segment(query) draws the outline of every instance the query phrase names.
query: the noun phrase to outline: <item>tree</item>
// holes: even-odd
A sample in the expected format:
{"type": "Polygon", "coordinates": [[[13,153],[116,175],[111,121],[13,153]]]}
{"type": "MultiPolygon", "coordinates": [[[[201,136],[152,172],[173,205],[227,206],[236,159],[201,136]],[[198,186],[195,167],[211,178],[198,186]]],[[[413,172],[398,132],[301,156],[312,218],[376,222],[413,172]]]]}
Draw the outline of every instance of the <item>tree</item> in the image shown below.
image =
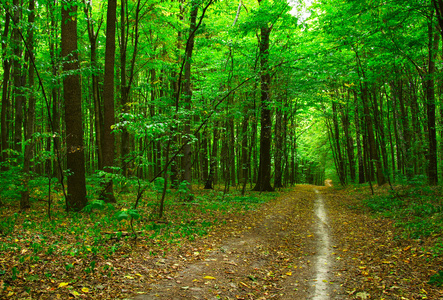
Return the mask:
{"type": "Polygon", "coordinates": [[[31,140],[34,132],[35,116],[35,110],[36,102],[34,90],[34,67],[33,63],[35,58],[34,55],[34,33],[35,11],[35,4],[34,0],[30,0],[29,3],[28,29],[27,50],[28,72],[28,103],[27,120],[25,128],[25,144],[24,151],[23,172],[25,176],[24,181],[24,189],[21,193],[20,210],[23,211],[30,208],[29,193],[28,183],[30,174],[31,161],[33,157],[33,148],[34,146],[31,140]]]}
{"type": "Polygon", "coordinates": [[[5,10],[5,20],[4,27],[2,35],[2,55],[3,77],[2,91],[1,106],[1,121],[0,125],[1,127],[1,142],[0,155],[2,164],[1,166],[1,170],[4,171],[6,170],[7,153],[8,146],[7,131],[7,111],[9,106],[8,95],[9,82],[10,72],[10,60],[7,54],[7,44],[6,42],[9,34],[10,24],[10,16],[9,12],[5,10]]]}
{"type": "Polygon", "coordinates": [[[77,38],[77,6],[75,0],[67,0],[62,2],[61,9],[62,20],[61,25],[61,52],[63,60],[63,69],[64,73],[63,84],[65,115],[67,162],[68,175],[67,180],[68,187],[67,192],[66,207],[67,211],[79,211],[85,207],[87,203],[86,194],[84,145],[82,121],[81,84],[79,69],[77,38]]]}
{"type": "MultiPolygon", "coordinates": [[[[109,173],[112,173],[112,168],[114,165],[115,145],[114,140],[114,136],[112,132],[112,128],[115,123],[114,104],[114,76],[115,54],[116,11],[117,1],[115,0],[108,0],[107,22],[106,31],[106,43],[105,62],[104,81],[103,86],[104,122],[103,144],[102,148],[103,156],[103,170],[109,173]]],[[[116,202],[113,190],[113,182],[112,178],[106,178],[104,184],[104,191],[101,193],[106,202],[116,202]]]]}
{"type": "Polygon", "coordinates": [[[271,185],[271,154],[272,132],[272,124],[271,97],[269,88],[271,77],[269,67],[269,53],[270,35],[273,28],[267,23],[261,25],[260,32],[260,44],[259,48],[260,66],[260,111],[261,115],[260,120],[261,121],[260,126],[261,129],[260,134],[260,156],[257,182],[254,188],[255,191],[273,191],[274,189],[271,185]]]}

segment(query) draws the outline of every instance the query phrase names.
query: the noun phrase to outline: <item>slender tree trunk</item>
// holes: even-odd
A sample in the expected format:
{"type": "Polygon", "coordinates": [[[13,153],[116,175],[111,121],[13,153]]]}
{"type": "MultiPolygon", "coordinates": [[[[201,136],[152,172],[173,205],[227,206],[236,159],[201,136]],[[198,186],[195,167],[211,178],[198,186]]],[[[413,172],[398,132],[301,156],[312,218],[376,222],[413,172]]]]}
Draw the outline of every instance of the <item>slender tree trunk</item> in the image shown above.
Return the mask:
{"type": "Polygon", "coordinates": [[[439,41],[439,35],[432,30],[434,26],[432,22],[429,22],[428,27],[429,48],[428,65],[428,72],[424,83],[426,95],[426,100],[428,135],[429,150],[428,155],[428,180],[430,185],[438,185],[438,172],[437,149],[436,126],[436,115],[435,92],[434,82],[435,62],[437,56],[439,41]]]}
{"type": "Polygon", "coordinates": [[[282,164],[283,154],[282,147],[283,149],[282,118],[282,107],[277,107],[282,105],[279,101],[276,109],[275,132],[275,155],[274,166],[275,170],[274,183],[274,188],[279,188],[283,187],[282,178],[282,164]]]}
{"type": "MultiPolygon", "coordinates": [[[[350,178],[352,183],[355,183],[356,177],[355,168],[354,145],[353,139],[351,134],[350,133],[349,107],[347,106],[346,110],[342,109],[341,112],[341,117],[344,135],[344,136],[346,143],[346,149],[349,166],[349,170],[350,178]]],[[[350,95],[348,90],[347,95],[348,99],[347,100],[348,105],[350,100],[349,94],[350,95]]]]}
{"type": "Polygon", "coordinates": [[[23,93],[24,81],[25,79],[22,73],[22,44],[20,34],[20,30],[19,25],[21,13],[21,5],[18,0],[13,0],[13,19],[15,26],[12,33],[14,59],[13,60],[13,90],[15,102],[14,132],[14,143],[15,149],[18,153],[22,153],[22,145],[23,111],[23,107],[24,97],[23,93]]]}
{"type": "Polygon", "coordinates": [[[87,28],[90,46],[90,59],[92,71],[91,77],[92,81],[92,93],[94,113],[95,141],[95,148],[97,159],[97,165],[98,169],[103,170],[103,154],[102,150],[103,130],[103,105],[101,104],[99,86],[99,72],[97,58],[97,40],[100,29],[102,22],[101,18],[98,23],[98,27],[95,33],[94,26],[95,22],[92,22],[92,4],[91,0],[87,0],[90,2],[84,4],[84,9],[86,17],[87,23],[87,28]]]}
{"type": "Polygon", "coordinates": [[[230,178],[230,182],[231,186],[235,187],[236,185],[236,165],[235,160],[236,162],[235,143],[235,139],[234,134],[235,136],[235,131],[234,118],[232,117],[231,116],[228,122],[230,131],[229,134],[229,158],[230,178]]]}
{"type": "MultiPolygon", "coordinates": [[[[369,157],[371,161],[375,163],[376,171],[377,184],[379,186],[383,185],[386,181],[383,173],[382,166],[377,150],[377,145],[374,133],[373,124],[368,103],[368,91],[366,87],[363,87],[362,92],[362,99],[364,111],[364,119],[367,130],[369,157]]],[[[367,164],[371,167],[371,162],[367,164]]]]}
{"type": "Polygon", "coordinates": [[[337,105],[334,101],[332,104],[332,108],[333,114],[332,116],[333,128],[331,128],[331,137],[333,140],[333,145],[335,145],[335,152],[337,171],[341,185],[344,186],[346,185],[346,176],[343,156],[341,151],[340,134],[339,128],[337,108],[337,105]]]}
{"type": "Polygon", "coordinates": [[[34,56],[34,34],[35,8],[35,4],[34,0],[29,0],[29,6],[28,27],[29,25],[27,45],[28,43],[28,56],[27,54],[28,62],[28,103],[27,120],[25,130],[25,141],[26,141],[24,153],[23,173],[24,173],[24,188],[21,193],[20,208],[21,212],[30,208],[29,193],[28,183],[30,178],[30,167],[33,156],[33,150],[34,146],[31,140],[34,132],[35,114],[35,109],[34,80],[34,68],[33,64],[34,56]]]}
{"type": "MultiPolygon", "coordinates": [[[[128,103],[129,99],[129,88],[127,85],[126,71],[127,49],[127,42],[126,33],[127,27],[126,12],[126,8],[127,0],[121,0],[120,11],[120,82],[121,86],[120,97],[121,107],[123,113],[128,113],[129,111],[128,103]]],[[[124,176],[128,176],[128,165],[125,161],[129,153],[129,134],[126,128],[123,128],[121,138],[121,158],[122,172],[124,176]]]]}
{"type": "MultiPolygon", "coordinates": [[[[51,95],[52,125],[48,117],[48,130],[54,134],[54,138],[48,138],[47,145],[47,150],[50,151],[51,147],[51,143],[53,143],[53,148],[56,156],[60,159],[61,153],[55,152],[60,150],[61,146],[60,128],[61,98],[60,80],[58,75],[59,73],[59,57],[56,57],[58,52],[57,50],[57,46],[54,42],[59,32],[56,30],[59,28],[55,17],[56,12],[55,11],[56,7],[55,0],[47,1],[47,10],[51,20],[49,30],[50,39],[49,44],[49,52],[51,60],[51,73],[57,84],[51,86],[51,95]]],[[[65,160],[59,159],[60,167],[56,161],[48,158],[47,162],[48,176],[52,176],[57,178],[60,183],[62,179],[62,175],[61,173],[64,168],[62,165],[65,160]]]]}
{"type": "Polygon", "coordinates": [[[248,143],[248,127],[249,115],[247,111],[247,105],[243,114],[242,128],[241,133],[241,150],[242,148],[241,155],[241,171],[243,183],[242,194],[243,196],[245,193],[245,191],[248,180],[249,171],[249,167],[248,162],[249,162],[248,143]]]}
{"type": "Polygon", "coordinates": [[[218,122],[214,122],[213,137],[212,148],[210,162],[210,168],[208,178],[208,180],[206,181],[204,189],[213,189],[216,180],[217,168],[217,157],[218,151],[219,135],[218,122]]]}
{"type": "MultiPolygon", "coordinates": [[[[198,10],[198,3],[195,1],[191,1],[190,22],[189,35],[185,51],[184,81],[184,92],[185,102],[184,108],[190,112],[192,100],[191,78],[191,74],[192,52],[193,54],[195,36],[196,22],[198,10]]],[[[192,149],[189,136],[191,133],[190,125],[191,120],[190,118],[185,121],[184,128],[184,132],[185,136],[183,140],[185,144],[183,148],[182,167],[183,173],[182,180],[187,182],[187,187],[191,192],[192,188],[191,181],[192,183],[192,155],[191,151],[192,149]]]]}
{"type": "Polygon", "coordinates": [[[362,148],[361,135],[361,130],[359,112],[359,105],[357,93],[358,92],[354,91],[354,107],[355,105],[354,114],[354,120],[356,131],[356,145],[357,149],[358,171],[358,183],[361,184],[365,182],[365,169],[364,165],[362,148]]]}
{"type": "Polygon", "coordinates": [[[77,39],[77,18],[75,17],[77,12],[77,6],[73,0],[62,1],[61,10],[62,17],[61,28],[61,39],[62,57],[64,60],[63,71],[68,75],[64,76],[63,82],[65,106],[66,141],[67,151],[67,167],[69,171],[69,175],[67,180],[68,186],[66,204],[67,211],[79,211],[85,207],[87,203],[85,177],[85,164],[83,134],[81,102],[81,86],[79,70],[77,39]]]}
{"type": "Polygon", "coordinates": [[[8,39],[9,33],[10,18],[9,14],[5,11],[5,18],[4,29],[2,35],[2,52],[3,74],[2,95],[1,106],[1,137],[0,158],[0,162],[5,163],[1,165],[1,171],[5,171],[7,168],[6,164],[8,156],[6,150],[9,148],[8,143],[7,134],[8,130],[7,125],[7,112],[9,107],[8,94],[9,85],[10,69],[10,60],[7,56],[6,50],[7,46],[6,40],[8,39]]]}

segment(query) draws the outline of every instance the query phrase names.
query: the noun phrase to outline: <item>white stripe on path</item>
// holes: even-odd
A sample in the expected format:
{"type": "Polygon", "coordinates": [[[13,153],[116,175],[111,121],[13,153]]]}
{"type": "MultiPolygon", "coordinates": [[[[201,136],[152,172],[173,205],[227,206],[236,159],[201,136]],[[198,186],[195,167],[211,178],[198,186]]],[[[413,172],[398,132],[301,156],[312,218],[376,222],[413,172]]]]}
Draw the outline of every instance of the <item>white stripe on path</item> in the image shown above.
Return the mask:
{"type": "Polygon", "coordinates": [[[330,290],[329,277],[330,268],[332,263],[331,258],[330,239],[329,232],[328,217],[325,210],[323,197],[321,195],[318,190],[314,189],[315,193],[317,194],[314,206],[315,215],[317,216],[318,220],[316,223],[317,251],[315,267],[315,290],[312,300],[324,300],[329,299],[330,290]]]}

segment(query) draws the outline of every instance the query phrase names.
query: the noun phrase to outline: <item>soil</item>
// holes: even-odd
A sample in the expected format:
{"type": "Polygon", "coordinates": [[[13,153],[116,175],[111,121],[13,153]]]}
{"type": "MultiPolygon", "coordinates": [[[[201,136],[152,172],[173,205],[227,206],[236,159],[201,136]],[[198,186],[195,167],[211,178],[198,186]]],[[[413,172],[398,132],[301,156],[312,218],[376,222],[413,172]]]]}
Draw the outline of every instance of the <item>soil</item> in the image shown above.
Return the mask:
{"type": "Polygon", "coordinates": [[[190,259],[183,255],[166,257],[160,262],[168,267],[176,265],[178,271],[146,287],[146,293],[136,296],[133,300],[162,299],[330,299],[345,299],[346,294],[342,286],[341,262],[334,257],[335,237],[329,225],[328,204],[322,195],[326,187],[298,186],[296,190],[285,193],[276,200],[263,206],[258,210],[233,220],[227,220],[227,224],[215,231],[198,247],[189,255],[190,259]]]}

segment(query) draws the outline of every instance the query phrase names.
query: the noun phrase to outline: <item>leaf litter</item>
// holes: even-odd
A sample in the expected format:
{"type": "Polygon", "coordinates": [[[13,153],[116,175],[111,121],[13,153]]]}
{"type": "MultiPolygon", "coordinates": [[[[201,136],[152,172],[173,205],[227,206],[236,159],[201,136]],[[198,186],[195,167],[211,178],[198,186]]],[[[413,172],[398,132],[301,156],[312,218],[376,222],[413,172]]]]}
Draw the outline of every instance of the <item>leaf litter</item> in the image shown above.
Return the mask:
{"type": "MultiPolygon", "coordinates": [[[[0,238],[0,297],[9,299],[309,299],[314,293],[316,284],[315,263],[319,251],[315,224],[319,221],[314,214],[315,193],[312,186],[297,186],[283,192],[275,199],[252,207],[229,210],[201,210],[195,205],[196,215],[191,219],[183,220],[178,213],[180,204],[168,215],[168,224],[151,222],[150,228],[157,226],[155,232],[163,231],[163,235],[144,229],[136,240],[128,236],[109,235],[95,244],[89,235],[81,235],[81,227],[72,226],[73,220],[66,219],[58,225],[66,230],[61,233],[48,231],[37,236],[28,223],[37,222],[31,216],[22,221],[29,227],[16,225],[15,234],[0,238]],[[170,239],[164,238],[170,225],[199,224],[212,224],[190,235],[181,236],[169,231],[170,239]]],[[[428,284],[430,276],[437,275],[443,264],[440,256],[434,257],[429,250],[431,239],[415,239],[400,238],[392,220],[370,215],[361,204],[361,199],[345,190],[316,187],[323,196],[329,220],[329,230],[331,237],[331,264],[328,277],[328,294],[325,299],[443,299],[442,286],[428,284]]],[[[85,224],[84,232],[89,229],[85,224]]]]}

